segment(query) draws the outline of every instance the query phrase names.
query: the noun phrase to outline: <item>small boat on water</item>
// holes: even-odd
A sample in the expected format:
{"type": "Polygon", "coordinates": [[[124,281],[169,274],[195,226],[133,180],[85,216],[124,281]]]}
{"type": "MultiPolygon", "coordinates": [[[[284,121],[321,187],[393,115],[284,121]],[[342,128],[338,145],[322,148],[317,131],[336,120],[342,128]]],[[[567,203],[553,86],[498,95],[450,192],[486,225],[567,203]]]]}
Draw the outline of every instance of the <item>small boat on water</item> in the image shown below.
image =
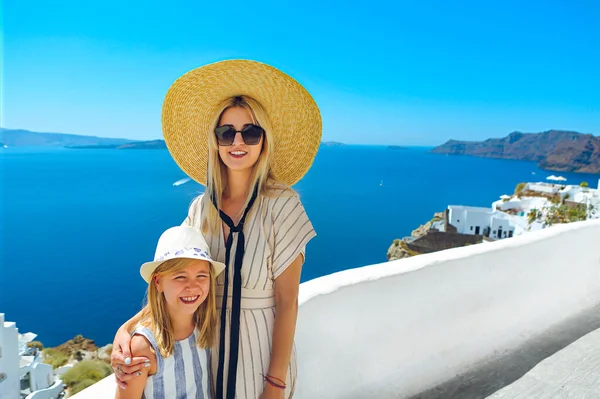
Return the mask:
{"type": "Polygon", "coordinates": [[[179,186],[188,182],[192,179],[188,177],[185,178],[181,179],[173,183],[173,186],[179,186]]]}

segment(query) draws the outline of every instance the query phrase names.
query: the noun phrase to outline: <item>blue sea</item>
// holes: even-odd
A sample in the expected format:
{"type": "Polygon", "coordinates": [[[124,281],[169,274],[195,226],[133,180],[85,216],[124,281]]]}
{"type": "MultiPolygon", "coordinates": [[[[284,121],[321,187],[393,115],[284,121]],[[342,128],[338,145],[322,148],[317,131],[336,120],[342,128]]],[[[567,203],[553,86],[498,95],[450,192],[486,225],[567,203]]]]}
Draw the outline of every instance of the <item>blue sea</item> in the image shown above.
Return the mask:
{"type": "MultiPolygon", "coordinates": [[[[118,326],[140,309],[146,285],[139,275],[139,265],[153,257],[155,244],[161,232],[171,226],[181,223],[193,198],[204,190],[193,181],[176,187],[173,183],[185,177],[165,150],[89,150],[0,148],[0,211],[0,311],[23,332],[33,331],[46,346],[55,346],[79,334],[95,340],[98,345],[110,343],[118,326]]],[[[600,176],[545,171],[530,162],[449,156],[428,153],[430,148],[389,149],[382,146],[321,147],[312,168],[303,180],[295,186],[318,234],[309,244],[302,276],[303,281],[343,270],[386,261],[386,252],[393,240],[405,236],[449,205],[490,206],[501,194],[512,193],[517,183],[524,181],[543,181],[551,174],[561,174],[569,185],[587,181],[595,188],[600,176]]]]}

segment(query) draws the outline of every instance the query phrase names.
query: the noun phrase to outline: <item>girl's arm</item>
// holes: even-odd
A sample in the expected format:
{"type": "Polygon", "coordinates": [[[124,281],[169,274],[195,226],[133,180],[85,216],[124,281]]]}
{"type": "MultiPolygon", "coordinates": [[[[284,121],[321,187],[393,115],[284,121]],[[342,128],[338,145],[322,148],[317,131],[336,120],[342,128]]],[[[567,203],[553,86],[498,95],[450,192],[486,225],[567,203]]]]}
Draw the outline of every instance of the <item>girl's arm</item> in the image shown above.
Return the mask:
{"type": "Polygon", "coordinates": [[[131,333],[136,324],[141,320],[142,311],[140,311],[118,329],[113,342],[113,347],[111,355],[111,365],[115,374],[116,380],[119,387],[124,388],[129,385],[127,381],[132,380],[148,361],[149,359],[145,357],[132,357],[130,346],[131,340],[131,333]],[[117,373],[117,367],[121,367],[122,372],[117,373]],[[129,358],[129,363],[126,362],[129,358]]]}
{"type": "MultiPolygon", "coordinates": [[[[269,369],[269,375],[285,382],[287,374],[293,346],[298,309],[298,296],[301,272],[303,261],[303,254],[299,254],[293,262],[287,268],[275,281],[275,294],[276,306],[273,335],[272,352],[269,369]]],[[[280,398],[284,398],[284,390],[266,383],[261,399],[280,398]]]]}
{"type": "Polygon", "coordinates": [[[142,369],[136,373],[136,378],[135,378],[128,382],[126,389],[120,387],[117,387],[115,399],[141,399],[149,375],[155,373],[156,365],[156,356],[151,352],[151,347],[147,340],[142,336],[138,335],[134,335],[131,339],[131,351],[133,356],[138,357],[144,357],[150,359],[150,363],[148,363],[148,367],[142,367],[142,369]]]}

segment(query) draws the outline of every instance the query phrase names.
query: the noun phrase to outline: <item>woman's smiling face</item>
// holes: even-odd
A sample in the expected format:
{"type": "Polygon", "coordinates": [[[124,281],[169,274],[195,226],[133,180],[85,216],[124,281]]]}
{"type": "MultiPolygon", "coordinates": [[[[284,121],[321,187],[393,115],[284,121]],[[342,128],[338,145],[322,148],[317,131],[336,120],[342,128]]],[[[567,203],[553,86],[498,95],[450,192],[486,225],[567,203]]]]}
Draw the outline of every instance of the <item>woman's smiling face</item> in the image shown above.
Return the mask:
{"type": "MultiPolygon", "coordinates": [[[[249,169],[253,167],[259,159],[261,152],[264,138],[261,138],[259,143],[255,145],[247,145],[243,140],[241,133],[236,133],[234,141],[230,146],[219,146],[219,156],[228,169],[236,171],[241,171],[249,169]]],[[[236,131],[241,131],[245,125],[254,123],[251,115],[249,111],[242,107],[230,107],[225,110],[221,116],[218,126],[228,125],[232,125],[236,131]]]]}

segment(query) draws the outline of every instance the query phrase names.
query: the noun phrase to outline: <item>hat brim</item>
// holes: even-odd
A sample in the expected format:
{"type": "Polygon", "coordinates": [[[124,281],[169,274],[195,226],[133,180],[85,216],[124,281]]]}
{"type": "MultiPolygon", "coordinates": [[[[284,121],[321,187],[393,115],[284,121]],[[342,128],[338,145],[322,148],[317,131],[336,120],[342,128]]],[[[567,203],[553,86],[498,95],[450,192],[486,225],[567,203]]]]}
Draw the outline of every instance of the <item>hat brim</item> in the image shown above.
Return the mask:
{"type": "Polygon", "coordinates": [[[188,72],[175,81],[166,94],[162,110],[162,124],[163,134],[167,147],[178,166],[189,176],[202,185],[206,185],[208,154],[208,137],[210,126],[218,111],[217,106],[227,99],[235,96],[244,95],[251,97],[260,103],[266,110],[273,130],[274,150],[271,160],[271,169],[278,180],[290,186],[298,182],[311,167],[321,142],[322,123],[320,112],[313,98],[303,86],[291,77],[275,68],[259,62],[247,60],[228,60],[207,65],[188,72]]]}
{"type": "MultiPolygon", "coordinates": [[[[168,260],[163,260],[161,261],[157,261],[147,262],[143,264],[140,268],[140,274],[144,280],[148,283],[150,283],[153,272],[163,263],[168,260]]],[[[225,266],[223,263],[207,259],[197,258],[183,258],[185,259],[200,260],[204,260],[212,264],[215,276],[215,278],[225,270],[225,266]]]]}

